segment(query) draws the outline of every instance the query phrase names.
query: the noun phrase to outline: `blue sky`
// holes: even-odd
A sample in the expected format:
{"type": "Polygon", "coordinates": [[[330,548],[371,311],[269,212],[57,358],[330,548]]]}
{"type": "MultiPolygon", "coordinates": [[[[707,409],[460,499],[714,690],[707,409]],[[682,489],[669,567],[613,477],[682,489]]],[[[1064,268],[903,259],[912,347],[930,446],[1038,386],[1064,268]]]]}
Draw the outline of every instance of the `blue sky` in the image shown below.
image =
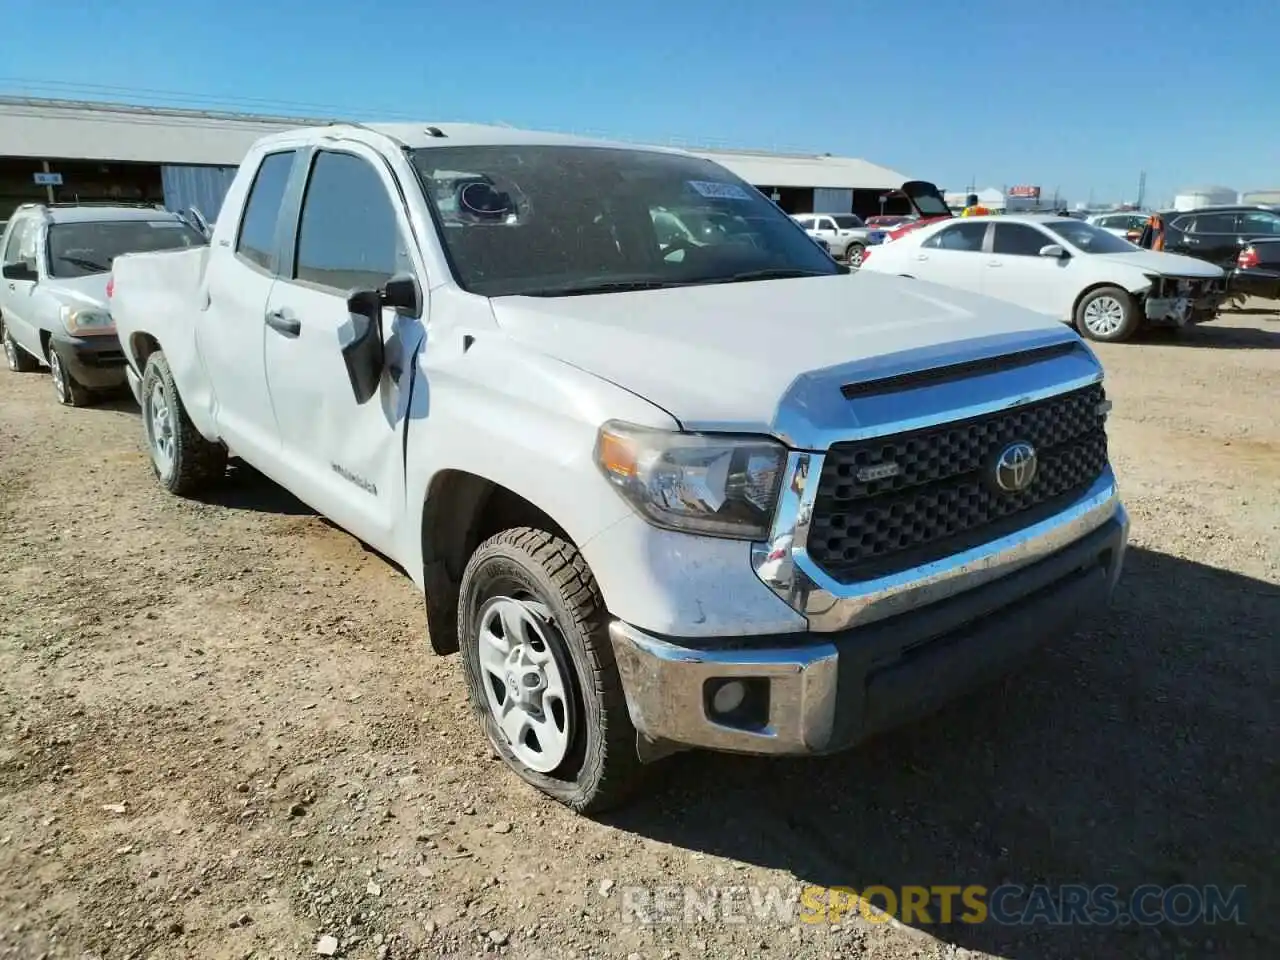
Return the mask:
{"type": "Polygon", "coordinates": [[[1214,183],[1241,189],[1280,187],[1280,59],[1273,51],[1280,28],[1280,2],[1259,0],[1224,5],[1195,0],[1072,0],[1056,4],[1009,0],[828,0],[605,3],[499,0],[466,3],[383,0],[362,8],[348,0],[225,0],[184,3],[138,0],[60,8],[42,0],[8,0],[0,40],[0,92],[383,119],[474,120],[656,140],[855,155],[953,189],[1029,182],[1076,200],[1133,199],[1140,169],[1148,172],[1148,200],[1168,200],[1179,186],[1214,183]]]}

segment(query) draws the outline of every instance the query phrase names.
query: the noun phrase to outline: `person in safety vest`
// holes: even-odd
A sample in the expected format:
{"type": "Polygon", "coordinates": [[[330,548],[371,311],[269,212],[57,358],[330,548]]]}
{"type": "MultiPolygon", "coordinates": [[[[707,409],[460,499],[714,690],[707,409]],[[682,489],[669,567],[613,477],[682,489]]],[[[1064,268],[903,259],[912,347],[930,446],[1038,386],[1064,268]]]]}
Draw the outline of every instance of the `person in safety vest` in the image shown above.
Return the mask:
{"type": "Polygon", "coordinates": [[[962,211],[961,216],[963,217],[989,215],[990,213],[989,209],[979,203],[979,199],[977,195],[972,193],[967,195],[966,200],[966,205],[962,211]]]}

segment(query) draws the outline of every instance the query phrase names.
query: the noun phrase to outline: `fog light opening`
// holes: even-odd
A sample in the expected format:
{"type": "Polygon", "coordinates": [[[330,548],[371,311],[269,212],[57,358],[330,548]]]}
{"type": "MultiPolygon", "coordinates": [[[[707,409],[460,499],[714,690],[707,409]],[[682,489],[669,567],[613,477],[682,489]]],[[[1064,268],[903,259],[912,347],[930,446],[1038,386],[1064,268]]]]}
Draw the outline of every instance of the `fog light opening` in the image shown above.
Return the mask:
{"type": "Polygon", "coordinates": [[[712,723],[736,729],[756,731],[765,729],[769,721],[769,679],[757,677],[726,677],[707,680],[703,691],[705,715],[712,723]]]}
{"type": "Polygon", "coordinates": [[[712,707],[715,712],[722,715],[731,713],[741,706],[746,697],[746,686],[740,681],[733,680],[722,683],[712,694],[712,707]]]}

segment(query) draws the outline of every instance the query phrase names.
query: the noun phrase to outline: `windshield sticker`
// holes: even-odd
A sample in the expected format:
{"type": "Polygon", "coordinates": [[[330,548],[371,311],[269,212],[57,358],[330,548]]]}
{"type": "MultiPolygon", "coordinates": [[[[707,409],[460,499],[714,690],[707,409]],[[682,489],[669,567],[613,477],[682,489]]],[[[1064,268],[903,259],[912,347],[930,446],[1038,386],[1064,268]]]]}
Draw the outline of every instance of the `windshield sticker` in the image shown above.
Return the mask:
{"type": "Polygon", "coordinates": [[[185,227],[185,223],[177,221],[147,221],[148,226],[154,229],[181,229],[185,227]]]}
{"type": "Polygon", "coordinates": [[[727,199],[748,201],[752,198],[741,186],[732,183],[705,181],[686,181],[694,190],[704,197],[718,199],[727,199]]]}

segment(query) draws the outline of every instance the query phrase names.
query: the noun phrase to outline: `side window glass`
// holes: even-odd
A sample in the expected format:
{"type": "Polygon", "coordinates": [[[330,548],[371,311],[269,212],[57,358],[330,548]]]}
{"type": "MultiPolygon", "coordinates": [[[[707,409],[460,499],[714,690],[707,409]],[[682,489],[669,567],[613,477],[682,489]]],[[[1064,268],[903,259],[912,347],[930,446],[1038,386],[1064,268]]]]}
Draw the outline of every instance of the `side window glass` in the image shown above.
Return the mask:
{"type": "Polygon", "coordinates": [[[1038,256],[1041,248],[1046,245],[1055,242],[1035,228],[1024,224],[996,224],[993,243],[993,253],[1026,256],[1038,256]]]}
{"type": "Polygon", "coordinates": [[[1249,237],[1280,235],[1280,216],[1266,211],[1258,211],[1246,213],[1241,215],[1240,233],[1249,237]]]}
{"type": "Polygon", "coordinates": [[[987,223],[963,223],[947,227],[925,241],[921,246],[939,249],[966,252],[981,252],[983,241],[987,227],[987,223]]]}
{"type": "Polygon", "coordinates": [[[294,151],[268,154],[261,163],[249,192],[236,245],[236,254],[265,269],[273,269],[276,246],[276,232],[285,191],[295,155],[294,151]]]}
{"type": "Polygon", "coordinates": [[[820,229],[836,232],[836,226],[834,222],[831,218],[822,218],[820,222],[820,229]]]}
{"type": "Polygon", "coordinates": [[[22,262],[24,258],[22,249],[26,235],[30,234],[30,220],[22,220],[15,224],[10,232],[3,256],[3,262],[7,265],[22,262]]]}
{"type": "Polygon", "coordinates": [[[1230,234],[1235,232],[1235,214],[1202,214],[1195,217],[1193,231],[1198,234],[1230,234]]]}
{"type": "Polygon", "coordinates": [[[294,276],[298,279],[344,292],[354,287],[379,288],[395,273],[400,262],[398,222],[386,188],[374,168],[362,158],[350,154],[321,152],[316,157],[303,200],[299,228],[294,276]]]}

